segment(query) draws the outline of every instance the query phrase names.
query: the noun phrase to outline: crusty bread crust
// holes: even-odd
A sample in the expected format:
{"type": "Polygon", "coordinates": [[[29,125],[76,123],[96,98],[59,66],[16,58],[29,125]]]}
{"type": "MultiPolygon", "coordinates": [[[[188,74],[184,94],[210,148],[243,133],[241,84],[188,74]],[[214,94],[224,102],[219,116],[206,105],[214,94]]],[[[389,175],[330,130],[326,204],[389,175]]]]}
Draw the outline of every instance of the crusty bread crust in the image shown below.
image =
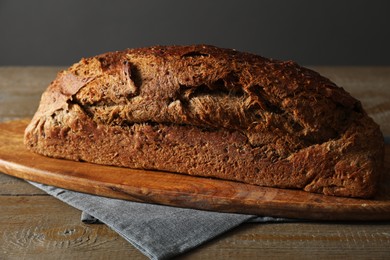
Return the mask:
{"type": "Polygon", "coordinates": [[[204,45],[188,46],[161,46],[113,52],[82,60],[59,74],[44,93],[39,107],[25,133],[25,144],[31,150],[46,156],[135,168],[152,169],[239,181],[263,186],[298,189],[329,195],[367,198],[374,195],[383,164],[384,148],[383,137],[378,125],[369,118],[358,100],[326,78],[291,61],[286,62],[274,60],[251,54],[204,45]]]}

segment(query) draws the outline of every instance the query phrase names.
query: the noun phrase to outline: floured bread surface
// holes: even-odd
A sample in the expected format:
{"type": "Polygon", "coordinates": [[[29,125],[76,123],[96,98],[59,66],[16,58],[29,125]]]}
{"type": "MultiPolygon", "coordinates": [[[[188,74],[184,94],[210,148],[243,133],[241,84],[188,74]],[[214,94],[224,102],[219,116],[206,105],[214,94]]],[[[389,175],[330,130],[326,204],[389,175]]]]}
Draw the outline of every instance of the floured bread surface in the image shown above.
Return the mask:
{"type": "Polygon", "coordinates": [[[383,137],[377,125],[369,118],[359,102],[341,88],[312,70],[301,67],[290,61],[286,62],[274,60],[251,54],[204,45],[188,46],[162,46],[113,52],[82,60],[59,74],[44,93],[38,109],[25,133],[25,143],[28,148],[37,153],[52,157],[134,168],[151,169],[238,181],[262,186],[297,189],[329,195],[357,197],[370,197],[374,195],[383,163],[384,150],[383,137]]]}

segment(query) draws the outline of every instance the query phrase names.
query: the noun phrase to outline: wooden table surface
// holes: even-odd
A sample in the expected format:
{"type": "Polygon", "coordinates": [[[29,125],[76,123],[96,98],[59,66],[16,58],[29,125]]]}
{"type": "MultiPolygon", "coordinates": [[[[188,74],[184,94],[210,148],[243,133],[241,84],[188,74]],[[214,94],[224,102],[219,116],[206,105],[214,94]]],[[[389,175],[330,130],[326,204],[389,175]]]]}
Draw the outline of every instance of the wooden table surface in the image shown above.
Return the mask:
{"type": "MultiPolygon", "coordinates": [[[[148,259],[117,234],[104,225],[92,224],[83,224],[80,220],[80,211],[48,195],[22,180],[0,173],[0,259],[148,259]]],[[[390,222],[343,223],[339,222],[298,222],[290,223],[245,224],[177,258],[180,259],[291,259],[334,258],[338,259],[353,258],[364,258],[377,259],[390,258],[390,222]]],[[[390,67],[315,67],[317,71],[330,78],[360,100],[367,111],[381,127],[384,135],[390,136],[390,67]]],[[[0,121],[5,121],[32,116],[37,107],[41,93],[54,78],[60,67],[0,67],[0,121]]]]}

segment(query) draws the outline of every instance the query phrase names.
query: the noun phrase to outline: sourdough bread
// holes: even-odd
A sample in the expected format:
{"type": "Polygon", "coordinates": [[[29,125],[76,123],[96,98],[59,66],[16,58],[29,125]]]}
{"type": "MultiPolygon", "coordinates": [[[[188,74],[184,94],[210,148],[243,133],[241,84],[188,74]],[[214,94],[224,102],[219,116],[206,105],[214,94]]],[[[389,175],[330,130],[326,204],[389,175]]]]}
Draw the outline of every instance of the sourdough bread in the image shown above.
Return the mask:
{"type": "Polygon", "coordinates": [[[383,163],[384,150],[383,137],[377,124],[366,114],[360,102],[328,79],[311,70],[302,67],[293,62],[268,59],[257,55],[204,45],[188,46],[161,46],[120,51],[83,59],[66,70],[62,71],[43,94],[39,107],[25,133],[25,145],[36,153],[52,157],[134,168],[150,169],[224,179],[271,187],[297,189],[329,195],[368,198],[375,194],[383,163]]]}

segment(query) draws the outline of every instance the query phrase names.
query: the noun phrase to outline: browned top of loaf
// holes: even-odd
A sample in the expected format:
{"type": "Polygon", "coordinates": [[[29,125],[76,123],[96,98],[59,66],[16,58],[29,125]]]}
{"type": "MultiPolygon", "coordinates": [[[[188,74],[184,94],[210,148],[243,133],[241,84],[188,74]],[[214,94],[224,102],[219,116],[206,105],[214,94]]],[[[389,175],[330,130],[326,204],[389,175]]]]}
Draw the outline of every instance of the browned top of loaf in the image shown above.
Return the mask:
{"type": "Polygon", "coordinates": [[[342,134],[356,115],[364,113],[359,102],[341,88],[312,70],[301,67],[290,61],[285,62],[265,58],[257,55],[204,45],[143,48],[114,52],[82,60],[67,70],[60,73],[45,95],[50,98],[43,98],[40,111],[50,116],[53,112],[72,103],[77,103],[98,123],[117,125],[126,125],[143,122],[191,125],[205,128],[209,130],[220,127],[239,131],[247,136],[251,146],[264,147],[263,155],[274,160],[286,157],[297,150],[335,138],[342,134]]]}

